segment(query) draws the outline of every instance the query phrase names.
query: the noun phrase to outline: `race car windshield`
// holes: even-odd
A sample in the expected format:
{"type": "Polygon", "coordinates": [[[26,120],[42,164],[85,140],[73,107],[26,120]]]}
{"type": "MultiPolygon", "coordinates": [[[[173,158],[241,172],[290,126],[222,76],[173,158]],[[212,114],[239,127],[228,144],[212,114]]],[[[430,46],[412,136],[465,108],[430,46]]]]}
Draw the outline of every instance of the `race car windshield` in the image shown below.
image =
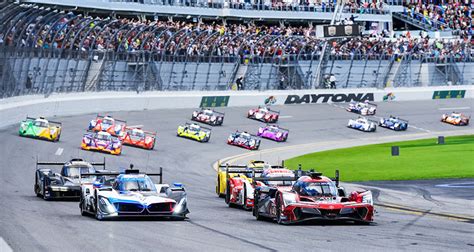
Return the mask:
{"type": "Polygon", "coordinates": [[[35,121],[34,125],[37,127],[41,127],[46,128],[48,127],[48,123],[43,121],[35,121]]]}
{"type": "Polygon", "coordinates": [[[146,177],[137,177],[135,178],[129,178],[123,179],[116,184],[115,188],[121,191],[156,191],[156,189],[153,183],[150,178],[146,177]]]}
{"type": "Polygon", "coordinates": [[[192,131],[199,131],[199,126],[193,125],[192,125],[188,128],[192,131]]]}
{"type": "Polygon", "coordinates": [[[204,113],[203,114],[208,116],[212,116],[213,115],[212,111],[204,111],[204,113]]]}
{"type": "Polygon", "coordinates": [[[68,166],[70,167],[65,167],[63,170],[64,176],[72,178],[79,178],[81,174],[89,173],[93,173],[95,172],[93,168],[92,167],[84,166],[68,166]]]}
{"type": "Polygon", "coordinates": [[[98,140],[102,140],[109,141],[111,137],[109,136],[111,135],[101,134],[97,134],[97,138],[98,140]]]}
{"type": "Polygon", "coordinates": [[[103,119],[102,122],[103,124],[112,125],[113,124],[113,120],[109,119],[103,119]]]}
{"type": "Polygon", "coordinates": [[[326,182],[304,182],[302,186],[301,187],[300,194],[307,196],[337,196],[337,191],[334,184],[326,182]]]}
{"type": "Polygon", "coordinates": [[[132,131],[131,134],[131,136],[136,137],[137,137],[141,138],[145,136],[144,132],[140,131],[132,131]]]}

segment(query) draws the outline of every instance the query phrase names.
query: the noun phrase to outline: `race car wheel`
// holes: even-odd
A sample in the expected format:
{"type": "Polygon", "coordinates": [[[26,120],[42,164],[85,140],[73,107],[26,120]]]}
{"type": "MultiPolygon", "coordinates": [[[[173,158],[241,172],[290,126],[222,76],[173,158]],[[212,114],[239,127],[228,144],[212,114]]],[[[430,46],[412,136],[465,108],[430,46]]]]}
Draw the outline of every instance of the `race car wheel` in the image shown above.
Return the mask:
{"type": "Polygon", "coordinates": [[[55,138],[55,142],[58,142],[60,139],[61,134],[59,133],[56,139],[55,138]]]}
{"type": "Polygon", "coordinates": [[[41,197],[41,193],[40,192],[39,187],[36,183],[34,186],[34,190],[37,197],[41,197]]]}
{"type": "Polygon", "coordinates": [[[227,203],[229,207],[231,205],[230,202],[230,196],[231,198],[230,191],[230,184],[228,180],[227,179],[226,186],[225,201],[226,205],[227,203]]]}
{"type": "Polygon", "coordinates": [[[84,201],[83,196],[81,191],[80,202],[79,206],[80,208],[81,214],[82,216],[86,216],[87,214],[86,210],[85,212],[84,209],[84,201]]]}
{"type": "Polygon", "coordinates": [[[277,194],[275,202],[276,206],[276,220],[278,224],[282,224],[281,214],[282,212],[281,195],[279,194],[277,194]]]}
{"type": "Polygon", "coordinates": [[[221,189],[220,191],[220,186],[219,175],[217,178],[216,191],[216,195],[217,193],[218,197],[221,197],[220,193],[221,189]]]}
{"type": "Polygon", "coordinates": [[[243,191],[243,208],[246,210],[250,210],[250,209],[247,205],[247,190],[246,185],[244,182],[243,191]]]}

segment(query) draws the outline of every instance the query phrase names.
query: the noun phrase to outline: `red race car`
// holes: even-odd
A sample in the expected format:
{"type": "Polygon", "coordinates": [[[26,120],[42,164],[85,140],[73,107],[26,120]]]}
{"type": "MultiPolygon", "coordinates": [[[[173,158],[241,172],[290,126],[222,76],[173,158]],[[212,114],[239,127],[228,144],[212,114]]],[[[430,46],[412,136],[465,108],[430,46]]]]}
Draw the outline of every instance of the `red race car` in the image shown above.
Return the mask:
{"type": "Polygon", "coordinates": [[[274,123],[278,121],[280,112],[278,111],[272,110],[269,108],[264,106],[264,107],[259,106],[258,108],[254,109],[250,109],[247,116],[248,118],[257,120],[268,123],[274,123]]]}
{"type": "Polygon", "coordinates": [[[267,178],[263,176],[259,178],[254,178],[254,183],[259,181],[265,183],[265,186],[260,186],[255,188],[253,215],[259,220],[265,218],[269,218],[275,220],[280,224],[288,224],[314,220],[332,220],[353,221],[359,223],[369,223],[373,221],[374,209],[372,195],[371,191],[355,191],[347,196],[344,189],[339,186],[339,174],[337,170],[335,181],[317,172],[309,172],[300,177],[293,183],[291,183],[286,186],[282,185],[276,186],[271,184],[272,182],[283,181],[287,182],[294,181],[296,177],[267,178]]]}
{"type": "Polygon", "coordinates": [[[123,136],[119,138],[121,139],[123,145],[133,146],[150,150],[154,149],[156,140],[156,133],[154,132],[145,131],[139,128],[136,128],[126,127],[123,136]]]}
{"type": "Polygon", "coordinates": [[[96,119],[91,121],[90,122],[88,129],[94,132],[106,131],[107,132],[113,136],[122,136],[124,133],[126,126],[126,121],[122,120],[115,119],[110,116],[106,115],[108,116],[97,115],[96,119]]]}

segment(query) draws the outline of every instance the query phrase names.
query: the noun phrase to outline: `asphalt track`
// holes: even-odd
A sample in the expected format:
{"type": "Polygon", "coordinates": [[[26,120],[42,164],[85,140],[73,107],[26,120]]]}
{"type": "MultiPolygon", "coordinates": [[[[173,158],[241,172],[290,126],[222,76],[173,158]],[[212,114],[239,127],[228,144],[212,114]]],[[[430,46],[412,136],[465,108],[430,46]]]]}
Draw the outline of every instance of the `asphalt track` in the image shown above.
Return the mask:
{"type": "MultiPolygon", "coordinates": [[[[438,251],[445,250],[468,251],[474,248],[474,224],[423,214],[419,214],[379,207],[375,217],[376,223],[368,226],[363,225],[323,223],[310,225],[282,226],[273,223],[256,221],[250,213],[240,209],[230,208],[215,193],[216,173],[210,166],[218,159],[250,152],[225,143],[228,134],[235,129],[255,132],[262,123],[244,118],[248,108],[224,108],[226,115],[223,127],[214,127],[210,143],[201,143],[176,137],[176,127],[190,118],[190,109],[125,112],[118,112],[111,114],[117,118],[128,120],[129,125],[143,124],[145,129],[158,131],[157,147],[153,152],[124,146],[123,155],[119,157],[80,150],[81,137],[94,114],[56,118],[64,124],[60,143],[54,143],[18,137],[16,125],[1,130],[0,205],[0,236],[16,251],[84,251],[88,250],[193,251],[199,250],[220,251],[249,250],[253,251],[340,250],[423,250],[438,251]],[[91,161],[99,161],[106,157],[108,169],[126,168],[130,163],[149,172],[156,171],[161,165],[164,169],[164,182],[180,181],[186,186],[189,197],[190,219],[183,221],[100,221],[80,215],[78,203],[61,201],[47,202],[35,197],[33,190],[35,162],[37,156],[44,161],[65,161],[73,157],[81,157],[91,161]]],[[[405,132],[395,132],[381,128],[374,133],[364,133],[346,128],[347,120],[358,115],[346,112],[339,106],[324,104],[279,107],[282,117],[280,124],[291,130],[288,142],[282,144],[263,140],[261,150],[316,142],[375,141],[383,137],[413,136],[428,132],[441,133],[447,135],[474,131],[472,124],[467,127],[455,127],[439,122],[440,115],[456,108],[473,115],[473,100],[437,100],[432,101],[379,103],[377,116],[397,115],[409,120],[411,127],[405,132]]]]}

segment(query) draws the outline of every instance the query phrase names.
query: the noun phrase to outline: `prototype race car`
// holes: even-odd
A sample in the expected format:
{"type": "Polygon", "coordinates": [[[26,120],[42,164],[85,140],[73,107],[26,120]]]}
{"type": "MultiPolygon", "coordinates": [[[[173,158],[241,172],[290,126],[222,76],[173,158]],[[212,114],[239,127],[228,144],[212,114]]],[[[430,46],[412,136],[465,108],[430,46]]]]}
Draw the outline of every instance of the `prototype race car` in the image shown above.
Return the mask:
{"type": "Polygon", "coordinates": [[[407,130],[408,126],[408,121],[400,118],[398,117],[391,116],[388,118],[381,118],[379,122],[379,126],[397,131],[402,131],[407,130]]]}
{"type": "Polygon", "coordinates": [[[357,113],[363,115],[375,115],[377,107],[377,105],[367,101],[365,102],[353,102],[349,103],[349,105],[346,109],[347,111],[357,113]]]}
{"type": "Polygon", "coordinates": [[[81,149],[85,150],[89,150],[103,152],[115,155],[120,155],[122,152],[122,144],[119,138],[113,136],[107,132],[103,131],[99,132],[89,132],[83,135],[81,149]]]}
{"type": "Polygon", "coordinates": [[[360,117],[357,119],[350,119],[348,123],[347,127],[360,130],[360,131],[369,132],[375,132],[376,130],[376,122],[370,120],[364,117],[360,117]]]}
{"type": "Polygon", "coordinates": [[[193,123],[185,123],[185,125],[182,125],[178,126],[177,132],[177,136],[182,137],[188,138],[201,142],[207,142],[210,140],[211,134],[211,130],[210,128],[202,127],[200,125],[193,123]]]}
{"type": "Polygon", "coordinates": [[[461,113],[454,112],[450,114],[443,114],[441,120],[441,122],[443,122],[454,125],[459,126],[467,126],[469,123],[470,119],[471,118],[461,113]]]}
{"type": "Polygon", "coordinates": [[[206,109],[202,108],[199,110],[194,111],[191,118],[192,120],[208,124],[214,126],[218,126],[223,124],[225,114],[211,109],[206,109]]]}
{"type": "MultiPolygon", "coordinates": [[[[81,187],[81,196],[79,206],[82,216],[92,215],[99,220],[124,217],[166,217],[176,220],[183,220],[189,212],[187,205],[187,195],[184,186],[179,183],[174,183],[173,187],[167,184],[162,184],[162,168],[159,173],[154,174],[150,173],[144,174],[137,170],[131,165],[131,169],[127,169],[123,174],[117,174],[115,179],[111,185],[101,183],[101,181],[97,181],[91,184],[83,184],[81,187]],[[159,184],[154,184],[149,176],[159,176],[160,180],[159,184]]],[[[84,174],[81,176],[98,176],[92,172],[91,174],[84,174]]]]}
{"type": "Polygon", "coordinates": [[[233,170],[234,169],[245,169],[250,170],[250,172],[254,169],[261,170],[265,167],[269,167],[271,166],[267,163],[263,161],[257,160],[252,160],[246,165],[240,165],[218,164],[217,172],[217,176],[216,193],[219,197],[224,197],[226,193],[227,177],[227,176],[232,177],[238,175],[235,173],[226,173],[227,169],[233,170]]]}
{"type": "Polygon", "coordinates": [[[259,181],[253,182],[253,179],[260,177],[260,173],[264,177],[281,177],[294,176],[294,172],[280,166],[275,166],[270,168],[264,169],[255,169],[251,170],[245,169],[241,169],[227,170],[227,187],[225,198],[225,202],[230,206],[240,206],[245,209],[249,210],[253,207],[254,203],[254,188],[257,186],[263,186],[264,184],[259,181]],[[233,173],[238,175],[234,176],[228,176],[233,173]]]}
{"type": "Polygon", "coordinates": [[[259,106],[258,108],[254,109],[250,109],[247,116],[248,118],[257,120],[262,121],[268,123],[275,123],[278,121],[280,112],[278,111],[272,110],[269,108],[264,106],[264,107],[259,106]]]}
{"type": "MultiPolygon", "coordinates": [[[[46,200],[55,199],[79,199],[80,195],[80,191],[81,179],[80,175],[84,173],[96,173],[97,171],[94,167],[101,166],[105,168],[105,160],[101,163],[90,163],[78,158],[74,158],[67,162],[36,162],[36,166],[34,190],[35,194],[39,197],[41,197],[46,200]],[[53,166],[62,166],[61,173],[54,173],[52,168],[39,168],[42,167],[50,167],[53,166]]],[[[91,177],[87,179],[95,179],[95,177],[91,177]]]]}
{"type": "Polygon", "coordinates": [[[257,136],[250,134],[247,132],[242,132],[236,131],[236,132],[229,135],[227,142],[229,145],[233,145],[245,148],[251,150],[258,150],[259,146],[260,146],[261,140],[257,136]]]}
{"type": "Polygon", "coordinates": [[[288,137],[289,131],[288,129],[281,128],[280,126],[276,125],[267,125],[264,127],[259,127],[258,131],[257,136],[264,138],[270,139],[278,142],[282,142],[286,141],[288,137]]]}
{"type": "Polygon", "coordinates": [[[59,141],[61,133],[62,125],[60,122],[55,122],[47,120],[43,117],[36,118],[26,117],[26,119],[20,122],[19,134],[20,136],[36,138],[43,139],[51,141],[59,141]]]}
{"type": "Polygon", "coordinates": [[[96,119],[91,121],[90,122],[88,129],[91,131],[96,132],[105,131],[112,135],[113,136],[121,136],[124,134],[126,126],[126,121],[122,120],[115,119],[110,116],[106,115],[108,116],[97,115],[96,119]]]}
{"type": "Polygon", "coordinates": [[[371,191],[354,191],[347,197],[344,188],[339,187],[339,175],[337,170],[335,181],[316,172],[312,172],[297,179],[295,183],[290,183],[297,177],[290,177],[270,178],[262,177],[254,179],[255,183],[259,181],[268,184],[264,186],[258,186],[255,190],[253,214],[258,221],[264,218],[270,218],[280,224],[288,224],[314,220],[329,220],[352,221],[360,223],[369,223],[373,221],[374,209],[372,195],[371,191]],[[287,184],[274,186],[268,183],[285,181],[287,184]]]}
{"type": "Polygon", "coordinates": [[[127,145],[141,148],[150,150],[154,149],[155,144],[156,140],[156,133],[154,132],[145,131],[139,128],[132,128],[128,127],[126,128],[125,129],[124,134],[119,138],[122,142],[123,145],[127,145]]]}

